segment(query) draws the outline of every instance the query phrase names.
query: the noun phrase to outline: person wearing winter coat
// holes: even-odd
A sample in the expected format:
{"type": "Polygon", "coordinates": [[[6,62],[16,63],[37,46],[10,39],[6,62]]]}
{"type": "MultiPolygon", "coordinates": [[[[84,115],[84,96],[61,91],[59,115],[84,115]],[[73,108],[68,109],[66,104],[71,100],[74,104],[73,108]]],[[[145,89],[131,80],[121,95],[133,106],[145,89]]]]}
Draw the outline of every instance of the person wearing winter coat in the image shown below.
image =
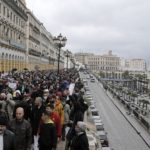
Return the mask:
{"type": "Polygon", "coordinates": [[[40,126],[39,141],[38,140],[39,146],[39,150],[55,150],[57,146],[57,140],[56,129],[54,123],[50,118],[50,113],[47,111],[45,111],[42,115],[42,119],[43,123],[40,126]]]}
{"type": "Polygon", "coordinates": [[[7,129],[6,127],[8,123],[7,122],[7,118],[3,116],[0,116],[0,149],[3,150],[16,150],[15,140],[15,136],[14,133],[7,129]]]}
{"type": "Polygon", "coordinates": [[[61,124],[60,115],[59,117],[58,113],[54,112],[54,105],[52,104],[50,104],[46,106],[46,112],[47,110],[50,114],[50,118],[54,123],[56,128],[57,136],[60,140],[62,134],[61,129],[61,124]]]}
{"type": "Polygon", "coordinates": [[[63,126],[64,122],[64,109],[59,97],[60,96],[56,96],[55,102],[54,105],[54,111],[57,112],[60,117],[61,122],[61,126],[63,126]]]}
{"type": "Polygon", "coordinates": [[[32,129],[30,123],[26,120],[24,118],[24,109],[20,107],[19,106],[16,110],[16,118],[10,121],[9,125],[9,129],[15,134],[15,139],[16,149],[19,150],[31,150],[32,136],[32,129]]]}
{"type": "Polygon", "coordinates": [[[86,130],[86,126],[84,122],[80,121],[78,121],[76,126],[75,127],[76,134],[73,138],[71,144],[71,150],[89,150],[89,145],[87,136],[85,130],[86,130]]]}

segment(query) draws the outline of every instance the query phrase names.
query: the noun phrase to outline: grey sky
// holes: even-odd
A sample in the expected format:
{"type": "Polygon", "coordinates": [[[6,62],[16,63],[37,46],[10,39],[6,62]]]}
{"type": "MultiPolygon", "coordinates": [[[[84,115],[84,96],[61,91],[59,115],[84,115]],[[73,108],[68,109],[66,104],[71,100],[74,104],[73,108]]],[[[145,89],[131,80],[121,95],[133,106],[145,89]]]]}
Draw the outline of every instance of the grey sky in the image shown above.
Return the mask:
{"type": "Polygon", "coordinates": [[[48,31],[50,31],[53,35],[57,35],[60,33],[67,37],[68,41],[67,42],[66,48],[74,52],[93,52],[99,54],[107,53],[106,52],[111,49],[116,54],[122,57],[129,58],[144,58],[150,60],[150,11],[150,0],[26,0],[28,8],[30,8],[40,21],[43,22],[48,31]]]}

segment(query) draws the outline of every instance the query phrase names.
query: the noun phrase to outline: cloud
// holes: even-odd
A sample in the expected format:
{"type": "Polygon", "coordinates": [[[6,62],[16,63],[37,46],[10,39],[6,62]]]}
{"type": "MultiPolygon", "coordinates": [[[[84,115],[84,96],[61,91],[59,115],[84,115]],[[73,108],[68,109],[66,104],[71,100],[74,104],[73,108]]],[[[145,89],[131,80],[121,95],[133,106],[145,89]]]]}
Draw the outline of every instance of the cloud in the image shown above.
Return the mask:
{"type": "Polygon", "coordinates": [[[94,52],[100,54],[106,50],[111,49],[117,54],[122,57],[131,58],[144,58],[150,61],[150,41],[149,43],[150,35],[150,22],[149,18],[150,10],[149,8],[150,4],[149,0],[112,0],[62,0],[27,0],[27,4],[28,6],[45,26],[53,35],[57,35],[61,33],[68,38],[66,48],[67,48],[74,52],[83,51],[94,52]]]}

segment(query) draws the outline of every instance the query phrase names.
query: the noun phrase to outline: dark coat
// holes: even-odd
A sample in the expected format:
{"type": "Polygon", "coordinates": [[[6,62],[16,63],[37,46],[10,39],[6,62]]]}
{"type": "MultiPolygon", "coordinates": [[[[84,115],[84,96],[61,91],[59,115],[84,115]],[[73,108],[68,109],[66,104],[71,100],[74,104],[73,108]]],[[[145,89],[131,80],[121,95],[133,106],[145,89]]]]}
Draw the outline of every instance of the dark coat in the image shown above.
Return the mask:
{"type": "Polygon", "coordinates": [[[52,123],[46,123],[46,124],[44,123],[41,125],[40,130],[39,145],[39,150],[53,150],[51,149],[56,148],[57,142],[57,136],[56,129],[54,123],[50,122],[52,123]]]}
{"type": "Polygon", "coordinates": [[[39,107],[41,108],[33,107],[31,114],[31,124],[33,131],[33,135],[37,135],[39,127],[42,114],[45,110],[45,107],[43,106],[39,107]]]}
{"type": "Polygon", "coordinates": [[[82,133],[73,137],[71,145],[71,150],[89,150],[89,146],[87,137],[85,132],[82,133]]]}
{"type": "Polygon", "coordinates": [[[25,119],[20,122],[15,119],[14,119],[10,122],[9,127],[9,128],[15,135],[16,149],[19,150],[30,150],[31,146],[32,138],[32,130],[29,122],[26,120],[25,119]]]}
{"type": "Polygon", "coordinates": [[[2,150],[16,150],[15,141],[15,137],[14,133],[9,130],[6,129],[4,132],[3,138],[4,140],[3,141],[4,145],[4,149],[2,150]]]}

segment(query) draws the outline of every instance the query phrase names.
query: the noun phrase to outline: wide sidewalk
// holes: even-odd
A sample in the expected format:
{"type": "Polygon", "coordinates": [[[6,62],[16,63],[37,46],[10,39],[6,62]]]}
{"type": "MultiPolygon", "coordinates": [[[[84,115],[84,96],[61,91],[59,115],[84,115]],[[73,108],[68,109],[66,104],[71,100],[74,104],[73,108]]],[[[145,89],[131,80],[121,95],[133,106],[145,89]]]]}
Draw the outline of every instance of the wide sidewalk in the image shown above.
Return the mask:
{"type": "Polygon", "coordinates": [[[57,150],[65,150],[65,141],[60,141],[57,146],[57,150]]]}

